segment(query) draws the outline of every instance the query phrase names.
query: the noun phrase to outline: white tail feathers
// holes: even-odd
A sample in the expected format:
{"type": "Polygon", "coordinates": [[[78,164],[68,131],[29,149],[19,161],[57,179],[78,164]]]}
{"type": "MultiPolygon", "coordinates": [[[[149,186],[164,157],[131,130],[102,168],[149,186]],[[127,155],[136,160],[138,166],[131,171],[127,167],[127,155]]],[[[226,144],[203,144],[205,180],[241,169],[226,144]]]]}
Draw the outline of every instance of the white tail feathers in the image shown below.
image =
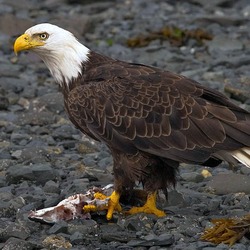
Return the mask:
{"type": "Polygon", "coordinates": [[[250,168],[250,148],[245,148],[247,147],[243,148],[230,152],[231,153],[233,157],[246,166],[250,168]]]}

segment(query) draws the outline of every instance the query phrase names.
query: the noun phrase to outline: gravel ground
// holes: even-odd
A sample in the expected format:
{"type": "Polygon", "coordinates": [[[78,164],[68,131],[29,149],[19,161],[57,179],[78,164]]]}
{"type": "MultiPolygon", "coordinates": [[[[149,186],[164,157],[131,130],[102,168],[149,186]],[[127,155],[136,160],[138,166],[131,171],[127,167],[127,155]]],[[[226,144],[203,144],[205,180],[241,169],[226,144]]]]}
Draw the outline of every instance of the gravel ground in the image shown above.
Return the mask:
{"type": "MultiPolygon", "coordinates": [[[[62,97],[43,63],[33,54],[22,54],[16,59],[12,48],[15,37],[36,23],[50,22],[70,30],[88,47],[112,57],[128,61],[149,64],[180,73],[226,93],[231,98],[243,108],[250,110],[250,5],[248,0],[205,0],[175,1],[153,0],[149,1],[137,0],[98,1],[70,0],[49,0],[43,1],[21,0],[17,1],[1,0],[0,5],[0,192],[0,248],[5,250],[34,249],[161,249],[187,250],[198,249],[228,249],[228,245],[222,244],[217,245],[199,240],[205,228],[211,226],[210,218],[240,216],[249,212],[250,170],[240,165],[231,170],[225,163],[214,169],[195,166],[182,166],[178,177],[179,181],[175,190],[170,190],[168,201],[160,204],[168,213],[167,217],[158,219],[154,216],[142,214],[126,217],[117,214],[111,222],[107,222],[104,215],[93,215],[92,220],[77,220],[49,225],[31,221],[26,217],[30,210],[53,206],[69,195],[84,192],[94,185],[103,186],[112,182],[112,160],[105,146],[92,142],[78,132],[68,120],[64,111],[62,97]],[[184,30],[200,28],[213,35],[213,39],[200,44],[194,39],[190,39],[180,46],[175,46],[167,40],[156,39],[144,47],[130,48],[126,45],[127,39],[159,30],[165,26],[176,26],[184,30]]],[[[250,240],[244,237],[230,249],[250,250],[250,240]]]]}

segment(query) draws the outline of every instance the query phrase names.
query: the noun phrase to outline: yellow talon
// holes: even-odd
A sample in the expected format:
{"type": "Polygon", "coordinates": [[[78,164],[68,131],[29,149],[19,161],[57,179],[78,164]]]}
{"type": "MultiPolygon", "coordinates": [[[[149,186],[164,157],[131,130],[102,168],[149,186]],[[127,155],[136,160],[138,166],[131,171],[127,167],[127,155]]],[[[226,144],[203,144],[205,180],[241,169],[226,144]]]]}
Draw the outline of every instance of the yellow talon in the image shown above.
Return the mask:
{"type": "Polygon", "coordinates": [[[120,194],[118,192],[114,191],[113,192],[112,194],[111,194],[109,198],[110,198],[108,207],[108,211],[106,216],[107,220],[110,220],[112,218],[114,210],[115,211],[121,212],[122,210],[120,203],[119,205],[120,194]]]}
{"type": "Polygon", "coordinates": [[[143,207],[133,207],[126,213],[130,214],[143,213],[154,214],[159,217],[161,217],[166,216],[165,212],[156,208],[156,197],[157,195],[155,191],[153,194],[148,194],[147,200],[143,207]]]}
{"type": "MultiPolygon", "coordinates": [[[[95,212],[99,210],[103,210],[107,209],[107,213],[106,217],[108,221],[109,220],[112,219],[114,211],[116,211],[121,212],[122,210],[121,206],[119,203],[120,196],[119,192],[115,191],[113,191],[113,193],[109,196],[107,196],[103,194],[98,192],[94,194],[94,198],[96,199],[103,200],[109,198],[108,204],[109,205],[102,208],[102,209],[98,208],[94,205],[85,205],[83,209],[84,209],[84,212],[95,212]]],[[[159,217],[161,217],[166,216],[165,212],[156,208],[156,198],[157,194],[156,192],[149,194],[148,195],[147,200],[143,207],[133,207],[126,213],[130,214],[143,213],[154,214],[159,217]]]]}
{"type": "Polygon", "coordinates": [[[92,212],[96,212],[97,211],[97,207],[94,205],[85,205],[83,208],[84,212],[87,213],[92,212]]]}
{"type": "Polygon", "coordinates": [[[109,197],[99,192],[97,192],[94,194],[94,198],[96,199],[103,200],[109,197]]]}
{"type": "MultiPolygon", "coordinates": [[[[107,196],[99,192],[95,193],[94,196],[95,199],[103,200],[109,198],[108,206],[100,210],[108,209],[106,217],[108,221],[109,220],[113,217],[113,212],[116,211],[121,212],[122,210],[121,206],[119,203],[120,195],[118,192],[114,191],[113,192],[110,196],[107,196]]],[[[83,208],[83,209],[85,213],[90,212],[95,212],[99,210],[95,205],[85,205],[83,208]]]]}

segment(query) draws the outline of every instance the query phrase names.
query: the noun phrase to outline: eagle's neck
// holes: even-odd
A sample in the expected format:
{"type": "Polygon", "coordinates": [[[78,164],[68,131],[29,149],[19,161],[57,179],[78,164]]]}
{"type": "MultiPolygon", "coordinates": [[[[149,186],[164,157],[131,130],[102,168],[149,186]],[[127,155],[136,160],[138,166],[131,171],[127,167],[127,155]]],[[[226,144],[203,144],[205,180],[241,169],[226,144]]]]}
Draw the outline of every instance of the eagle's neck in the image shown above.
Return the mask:
{"type": "Polygon", "coordinates": [[[56,82],[62,87],[64,87],[61,85],[65,85],[70,88],[70,84],[82,74],[82,65],[88,61],[89,57],[90,50],[75,39],[65,46],[60,47],[60,45],[54,50],[49,51],[49,53],[44,53],[40,51],[38,53],[41,58],[47,66],[56,82]]]}

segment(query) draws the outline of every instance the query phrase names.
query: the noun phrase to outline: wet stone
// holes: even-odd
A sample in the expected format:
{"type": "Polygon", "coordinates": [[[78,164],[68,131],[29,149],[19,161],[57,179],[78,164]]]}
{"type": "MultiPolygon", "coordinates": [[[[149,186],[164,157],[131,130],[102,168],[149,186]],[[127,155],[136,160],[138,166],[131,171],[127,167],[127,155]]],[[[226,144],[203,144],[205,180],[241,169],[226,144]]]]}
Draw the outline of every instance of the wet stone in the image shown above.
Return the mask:
{"type": "Polygon", "coordinates": [[[131,216],[127,218],[124,224],[124,227],[129,230],[136,231],[144,230],[145,231],[150,231],[152,228],[155,222],[157,217],[154,215],[149,215],[145,214],[141,213],[143,214],[136,214],[131,216]]]}
{"type": "Polygon", "coordinates": [[[78,131],[71,125],[64,125],[62,126],[57,128],[53,131],[52,136],[56,139],[64,139],[62,140],[72,139],[72,135],[74,134],[78,134],[80,132],[78,131]]]}
{"type": "Polygon", "coordinates": [[[211,180],[207,183],[207,187],[213,189],[215,194],[221,194],[219,195],[225,194],[241,192],[248,194],[250,193],[250,176],[249,176],[238,174],[230,173],[232,174],[219,174],[215,176],[213,176],[211,180]]]}
{"type": "Polygon", "coordinates": [[[2,250],[26,250],[41,249],[41,246],[37,245],[37,244],[30,241],[28,241],[20,239],[13,237],[12,237],[8,239],[3,246],[2,250]]]}
{"type": "Polygon", "coordinates": [[[0,238],[5,241],[6,240],[11,237],[13,237],[25,240],[26,239],[29,237],[30,233],[30,232],[29,228],[25,227],[24,226],[17,223],[12,223],[5,228],[6,229],[1,230],[0,234],[0,238]]]}
{"type": "Polygon", "coordinates": [[[6,186],[6,178],[4,176],[0,176],[0,188],[6,186]]]}
{"type": "Polygon", "coordinates": [[[84,235],[80,232],[77,232],[73,233],[70,237],[70,242],[75,245],[80,244],[84,242],[84,235]]]}
{"type": "Polygon", "coordinates": [[[28,180],[33,181],[39,184],[45,184],[47,181],[52,180],[57,178],[57,174],[55,170],[53,169],[49,163],[45,163],[47,164],[35,164],[27,166],[20,166],[22,165],[16,166],[12,166],[8,168],[7,173],[7,182],[11,184],[14,183],[18,183],[24,180],[28,180]]]}
{"type": "Polygon", "coordinates": [[[44,189],[44,192],[51,193],[55,193],[59,194],[60,192],[59,184],[51,180],[50,180],[46,182],[43,189],[44,189]]]}
{"type": "Polygon", "coordinates": [[[126,244],[129,246],[136,247],[142,246],[144,247],[155,246],[169,246],[173,244],[174,243],[174,239],[173,235],[165,233],[158,236],[153,234],[150,234],[146,236],[142,239],[138,240],[132,240],[126,244]]]}
{"type": "Polygon", "coordinates": [[[21,132],[19,133],[12,133],[10,138],[12,143],[17,144],[21,144],[19,143],[23,140],[27,140],[28,142],[31,138],[30,135],[26,134],[23,133],[25,132],[21,132]]]}
{"type": "Polygon", "coordinates": [[[76,232],[79,232],[83,234],[87,234],[95,232],[97,228],[97,224],[96,221],[92,220],[74,220],[68,223],[68,232],[71,236],[72,235],[76,232]]]}
{"type": "Polygon", "coordinates": [[[244,166],[240,169],[240,173],[244,175],[250,175],[250,168],[248,168],[244,166]]]}
{"type": "Polygon", "coordinates": [[[68,232],[68,223],[64,221],[61,221],[56,223],[49,229],[48,233],[51,234],[66,233],[68,232]]]}
{"type": "Polygon", "coordinates": [[[36,105],[38,105],[42,107],[44,106],[45,107],[50,111],[54,113],[60,113],[64,111],[63,97],[61,93],[59,92],[57,93],[49,93],[45,94],[42,96],[36,99],[36,105]]]}
{"type": "Polygon", "coordinates": [[[62,236],[58,235],[51,235],[47,237],[42,241],[42,245],[46,248],[44,249],[70,249],[72,246],[72,244],[62,236]]]}
{"type": "Polygon", "coordinates": [[[103,169],[107,167],[108,165],[112,165],[113,164],[113,160],[110,156],[102,159],[97,163],[98,167],[103,168],[103,169]]]}
{"type": "Polygon", "coordinates": [[[11,77],[1,77],[0,80],[0,84],[1,88],[3,88],[8,94],[8,92],[17,94],[23,91],[25,84],[22,80],[17,78],[11,77]]]}
{"type": "Polygon", "coordinates": [[[4,217],[9,218],[15,215],[16,211],[11,205],[11,203],[6,201],[1,201],[0,204],[0,217],[4,217]]]}
{"type": "Polygon", "coordinates": [[[215,51],[227,51],[242,50],[243,46],[243,43],[239,40],[238,40],[231,38],[229,40],[228,36],[219,35],[221,36],[216,36],[212,41],[208,43],[209,50],[210,52],[215,51]]]}
{"type": "Polygon", "coordinates": [[[194,172],[190,172],[188,173],[181,173],[181,175],[180,175],[183,180],[190,182],[197,182],[195,183],[201,182],[204,178],[201,174],[201,173],[194,172]]]}
{"type": "Polygon", "coordinates": [[[73,180],[71,185],[67,188],[69,188],[68,192],[71,194],[76,193],[82,193],[84,189],[85,191],[89,185],[89,179],[87,178],[83,178],[81,179],[75,179],[73,180]]]}
{"type": "Polygon", "coordinates": [[[139,237],[136,235],[134,231],[125,230],[127,231],[121,230],[123,229],[119,226],[115,224],[109,223],[111,224],[106,224],[100,225],[101,234],[100,235],[101,239],[105,242],[117,242],[126,243],[139,237]]]}
{"type": "Polygon", "coordinates": [[[182,194],[176,190],[170,190],[172,191],[168,192],[167,205],[169,206],[173,206],[185,204],[185,202],[184,198],[182,194]]]}
{"type": "Polygon", "coordinates": [[[84,164],[91,167],[91,166],[95,166],[96,164],[96,154],[88,154],[83,160],[84,164]]]}
{"type": "Polygon", "coordinates": [[[62,199],[62,197],[60,195],[53,193],[52,194],[46,197],[43,203],[45,208],[47,207],[51,207],[57,205],[62,199]]]}
{"type": "Polygon", "coordinates": [[[48,154],[43,146],[38,146],[34,145],[26,148],[16,150],[12,152],[11,156],[15,159],[22,163],[22,165],[25,161],[26,165],[28,163],[40,163],[47,162],[48,158],[48,154]]]}

